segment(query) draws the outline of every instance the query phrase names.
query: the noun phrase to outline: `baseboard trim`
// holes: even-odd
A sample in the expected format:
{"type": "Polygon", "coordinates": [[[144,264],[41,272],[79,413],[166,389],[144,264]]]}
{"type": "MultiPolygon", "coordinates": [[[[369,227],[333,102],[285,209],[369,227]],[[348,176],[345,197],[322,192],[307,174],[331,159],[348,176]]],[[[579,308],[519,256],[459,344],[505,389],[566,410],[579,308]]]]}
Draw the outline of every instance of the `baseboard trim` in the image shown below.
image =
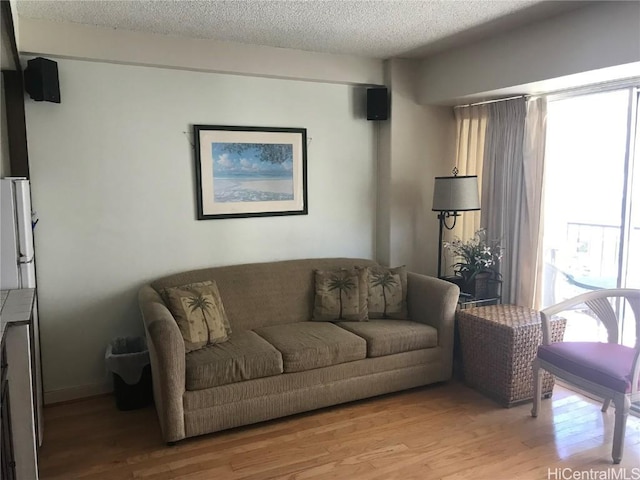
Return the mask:
{"type": "Polygon", "coordinates": [[[109,393],[113,391],[113,386],[111,382],[104,382],[104,383],[85,385],[44,392],[44,405],[50,405],[90,397],[97,396],[109,393]]]}

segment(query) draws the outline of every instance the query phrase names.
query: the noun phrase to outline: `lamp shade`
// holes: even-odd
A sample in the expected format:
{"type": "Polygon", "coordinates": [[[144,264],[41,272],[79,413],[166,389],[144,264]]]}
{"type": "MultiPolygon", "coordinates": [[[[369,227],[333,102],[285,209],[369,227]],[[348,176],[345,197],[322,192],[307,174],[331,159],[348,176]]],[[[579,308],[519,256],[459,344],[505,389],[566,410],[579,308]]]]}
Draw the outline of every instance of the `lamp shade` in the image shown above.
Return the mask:
{"type": "Polygon", "coordinates": [[[451,176],[447,177],[435,177],[434,192],[432,210],[435,211],[452,212],[480,210],[477,176],[451,176]]]}

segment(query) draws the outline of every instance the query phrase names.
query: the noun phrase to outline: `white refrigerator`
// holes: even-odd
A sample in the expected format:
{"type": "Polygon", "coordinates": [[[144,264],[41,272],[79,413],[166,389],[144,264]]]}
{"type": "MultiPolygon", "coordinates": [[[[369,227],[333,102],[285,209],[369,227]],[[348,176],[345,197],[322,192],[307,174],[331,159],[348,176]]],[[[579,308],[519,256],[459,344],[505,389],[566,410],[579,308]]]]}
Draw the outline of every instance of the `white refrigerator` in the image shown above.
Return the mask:
{"type": "MultiPolygon", "coordinates": [[[[37,220],[31,208],[31,197],[29,179],[15,177],[0,178],[0,290],[9,290],[25,288],[36,288],[35,259],[33,233],[37,220]]],[[[35,406],[34,419],[38,445],[42,444],[43,416],[43,395],[41,365],[37,294],[34,303],[32,337],[32,352],[31,371],[35,406]]],[[[12,409],[20,407],[12,405],[12,409]]]]}
{"type": "Polygon", "coordinates": [[[34,256],[33,229],[34,223],[31,208],[30,186],[28,180],[21,178],[5,178],[0,180],[1,230],[1,266],[0,289],[5,290],[36,287],[34,256]]]}

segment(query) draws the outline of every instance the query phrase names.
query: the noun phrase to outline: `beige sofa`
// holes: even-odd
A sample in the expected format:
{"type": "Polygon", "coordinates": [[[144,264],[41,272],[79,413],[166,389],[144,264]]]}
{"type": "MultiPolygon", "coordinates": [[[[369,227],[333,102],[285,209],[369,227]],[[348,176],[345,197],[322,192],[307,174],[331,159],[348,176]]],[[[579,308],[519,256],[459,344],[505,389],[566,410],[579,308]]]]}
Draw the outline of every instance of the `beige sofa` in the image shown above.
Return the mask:
{"type": "Polygon", "coordinates": [[[221,267],[185,272],[159,279],[140,290],[139,297],[150,352],[155,403],[165,441],[171,443],[185,438],[450,379],[452,371],[454,316],[459,291],[457,286],[435,278],[409,273],[407,300],[410,320],[371,320],[367,322],[342,322],[334,323],[310,321],[314,303],[314,270],[376,265],[370,260],[340,258],[299,260],[221,267]],[[184,342],[178,327],[159,294],[163,288],[215,279],[232,329],[230,341],[185,354],[184,342]]]}

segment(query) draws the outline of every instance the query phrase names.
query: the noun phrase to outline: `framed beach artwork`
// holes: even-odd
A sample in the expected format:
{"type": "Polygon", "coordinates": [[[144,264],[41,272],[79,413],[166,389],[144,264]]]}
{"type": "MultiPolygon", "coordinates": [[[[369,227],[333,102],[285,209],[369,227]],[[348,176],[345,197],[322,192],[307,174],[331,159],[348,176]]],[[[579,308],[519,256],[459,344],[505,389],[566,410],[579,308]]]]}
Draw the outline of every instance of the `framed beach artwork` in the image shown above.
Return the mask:
{"type": "Polygon", "coordinates": [[[240,218],[262,216],[303,215],[308,213],[306,185],[307,173],[306,129],[290,128],[249,127],[194,125],[196,163],[198,219],[240,218]]]}

